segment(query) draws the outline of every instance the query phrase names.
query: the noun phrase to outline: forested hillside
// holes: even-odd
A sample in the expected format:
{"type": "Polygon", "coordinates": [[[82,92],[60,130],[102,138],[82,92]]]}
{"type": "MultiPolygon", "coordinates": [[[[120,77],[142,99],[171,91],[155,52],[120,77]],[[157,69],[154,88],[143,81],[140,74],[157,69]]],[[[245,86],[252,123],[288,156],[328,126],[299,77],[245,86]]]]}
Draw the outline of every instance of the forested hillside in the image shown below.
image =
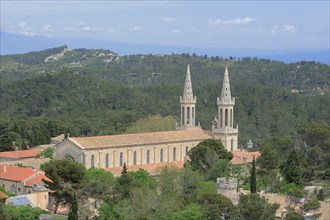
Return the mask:
{"type": "Polygon", "coordinates": [[[194,94],[197,95],[196,118],[205,129],[210,129],[212,120],[216,114],[216,99],[220,94],[225,66],[228,65],[231,84],[232,96],[236,97],[235,116],[235,123],[239,124],[239,142],[243,146],[250,138],[257,144],[272,136],[294,136],[301,125],[305,122],[316,122],[329,126],[329,65],[303,61],[298,63],[286,64],[281,62],[251,58],[225,60],[220,57],[197,56],[193,54],[153,55],[136,55],[119,57],[115,52],[104,50],[88,50],[84,49],[72,50],[66,47],[62,47],[27,54],[2,56],[0,72],[1,82],[0,88],[1,110],[0,132],[2,146],[8,146],[9,150],[13,141],[22,148],[48,142],[50,137],[67,131],[72,135],[96,135],[121,133],[132,127],[137,120],[156,115],[179,117],[179,96],[182,95],[187,63],[190,63],[194,94]]]}

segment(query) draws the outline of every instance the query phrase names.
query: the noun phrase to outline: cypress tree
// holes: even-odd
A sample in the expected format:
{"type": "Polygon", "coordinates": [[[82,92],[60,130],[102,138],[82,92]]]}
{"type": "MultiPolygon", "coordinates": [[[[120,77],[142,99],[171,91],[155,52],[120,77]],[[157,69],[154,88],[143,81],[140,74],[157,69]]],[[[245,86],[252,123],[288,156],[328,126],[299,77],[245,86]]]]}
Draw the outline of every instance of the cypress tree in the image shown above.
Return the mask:
{"type": "Polygon", "coordinates": [[[252,168],[251,172],[250,187],[250,192],[252,193],[256,193],[257,189],[256,178],[256,172],[255,163],[255,159],[253,156],[252,168]]]}
{"type": "Polygon", "coordinates": [[[123,176],[123,174],[127,174],[127,170],[126,163],[123,164],[123,169],[121,173],[123,176]]]}
{"type": "Polygon", "coordinates": [[[71,210],[68,216],[68,220],[78,220],[78,206],[77,199],[75,193],[74,194],[74,195],[71,206],[71,210]]]}

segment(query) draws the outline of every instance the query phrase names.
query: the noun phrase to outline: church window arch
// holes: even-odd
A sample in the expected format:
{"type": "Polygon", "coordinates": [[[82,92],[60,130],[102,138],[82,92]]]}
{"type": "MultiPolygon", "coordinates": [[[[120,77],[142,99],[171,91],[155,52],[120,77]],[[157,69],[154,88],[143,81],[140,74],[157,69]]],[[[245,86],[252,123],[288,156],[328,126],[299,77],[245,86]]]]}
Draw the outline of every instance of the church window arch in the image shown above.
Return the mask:
{"type": "Polygon", "coordinates": [[[228,109],[226,109],[225,112],[225,126],[228,126],[228,109]]]}
{"type": "Polygon", "coordinates": [[[121,151],[119,161],[120,162],[120,166],[123,166],[123,153],[121,151]]]}
{"type": "Polygon", "coordinates": [[[233,125],[232,122],[233,124],[233,109],[230,109],[230,127],[234,126],[233,125]]]}
{"type": "Polygon", "coordinates": [[[92,168],[95,167],[95,157],[93,154],[91,157],[91,166],[92,168]]]}
{"type": "Polygon", "coordinates": [[[176,161],[176,148],[173,148],[173,161],[176,161]]]}
{"type": "Polygon", "coordinates": [[[231,151],[233,151],[233,146],[234,148],[233,143],[233,139],[231,139],[231,151]]]}
{"type": "Polygon", "coordinates": [[[163,162],[163,149],[161,149],[160,152],[160,162],[163,162]]]}
{"type": "Polygon", "coordinates": [[[137,153],[138,152],[134,151],[133,158],[133,164],[136,165],[137,163],[137,153]]]}
{"type": "Polygon", "coordinates": [[[190,107],[187,107],[187,124],[190,124],[190,107]]]}
{"type": "Polygon", "coordinates": [[[149,164],[150,162],[150,150],[147,150],[147,156],[146,154],[147,158],[147,159],[146,163],[149,164]]]}
{"type": "Polygon", "coordinates": [[[187,146],[186,145],[185,151],[185,155],[188,156],[189,147],[187,146]]]}
{"type": "Polygon", "coordinates": [[[185,112],[185,108],[183,106],[182,109],[182,118],[181,116],[182,121],[181,124],[184,125],[185,112]]]}
{"type": "Polygon", "coordinates": [[[109,155],[107,152],[105,159],[105,168],[109,168],[109,155]]]}
{"type": "Polygon", "coordinates": [[[224,110],[220,109],[220,127],[223,127],[223,111],[224,110]]]}

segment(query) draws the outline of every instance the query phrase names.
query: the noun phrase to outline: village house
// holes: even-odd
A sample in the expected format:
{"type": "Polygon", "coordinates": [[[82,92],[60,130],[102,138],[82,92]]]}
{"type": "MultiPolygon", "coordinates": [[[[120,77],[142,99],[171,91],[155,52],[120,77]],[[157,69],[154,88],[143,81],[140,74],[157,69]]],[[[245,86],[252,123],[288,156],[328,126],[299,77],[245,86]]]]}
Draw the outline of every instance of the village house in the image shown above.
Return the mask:
{"type": "Polygon", "coordinates": [[[42,179],[51,180],[45,176],[44,172],[36,169],[18,167],[16,166],[0,165],[0,184],[5,190],[18,195],[30,194],[30,193],[42,191],[47,191],[43,182],[42,179]]]}

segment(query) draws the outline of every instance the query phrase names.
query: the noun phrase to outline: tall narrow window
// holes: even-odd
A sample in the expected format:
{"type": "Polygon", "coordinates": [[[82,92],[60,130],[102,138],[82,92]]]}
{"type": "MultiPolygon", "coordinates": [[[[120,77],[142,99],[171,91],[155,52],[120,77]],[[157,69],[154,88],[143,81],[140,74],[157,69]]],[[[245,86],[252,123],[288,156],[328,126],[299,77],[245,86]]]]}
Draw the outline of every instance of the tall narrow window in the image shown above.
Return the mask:
{"type": "Polygon", "coordinates": [[[109,168],[109,155],[107,152],[105,160],[105,167],[108,168],[109,168]]]}
{"type": "Polygon", "coordinates": [[[176,161],[176,148],[173,148],[173,161],[176,161]]]}
{"type": "Polygon", "coordinates": [[[192,124],[194,127],[195,123],[195,109],[196,108],[192,107],[192,124]]]}
{"type": "Polygon", "coordinates": [[[234,126],[233,125],[233,109],[230,109],[230,127],[234,126]]]}
{"type": "Polygon", "coordinates": [[[223,111],[224,110],[220,109],[220,127],[223,127],[223,111]]]}
{"type": "Polygon", "coordinates": [[[95,167],[95,160],[94,162],[95,159],[93,154],[91,157],[91,166],[92,168],[95,167]]]}
{"type": "Polygon", "coordinates": [[[163,162],[163,149],[161,149],[160,152],[160,162],[163,162]]]}
{"type": "Polygon", "coordinates": [[[185,113],[185,109],[186,108],[182,107],[182,116],[181,120],[182,118],[182,123],[180,124],[184,125],[185,113]]]}
{"type": "Polygon", "coordinates": [[[233,139],[231,139],[231,151],[233,151],[233,139]]]}
{"type": "Polygon", "coordinates": [[[150,152],[151,151],[147,150],[147,162],[145,163],[149,164],[150,162],[150,152]]]}
{"type": "Polygon", "coordinates": [[[133,164],[136,165],[137,163],[137,153],[138,152],[134,151],[133,160],[133,164]]]}
{"type": "Polygon", "coordinates": [[[119,161],[120,162],[120,166],[123,166],[123,153],[121,151],[119,161]]]}
{"type": "Polygon", "coordinates": [[[226,109],[225,112],[225,126],[228,126],[228,109],[226,109]]]}
{"type": "Polygon", "coordinates": [[[187,124],[190,124],[190,107],[187,107],[187,124]]]}
{"type": "Polygon", "coordinates": [[[188,146],[186,146],[185,153],[186,156],[188,156],[188,152],[189,150],[188,146]]]}

